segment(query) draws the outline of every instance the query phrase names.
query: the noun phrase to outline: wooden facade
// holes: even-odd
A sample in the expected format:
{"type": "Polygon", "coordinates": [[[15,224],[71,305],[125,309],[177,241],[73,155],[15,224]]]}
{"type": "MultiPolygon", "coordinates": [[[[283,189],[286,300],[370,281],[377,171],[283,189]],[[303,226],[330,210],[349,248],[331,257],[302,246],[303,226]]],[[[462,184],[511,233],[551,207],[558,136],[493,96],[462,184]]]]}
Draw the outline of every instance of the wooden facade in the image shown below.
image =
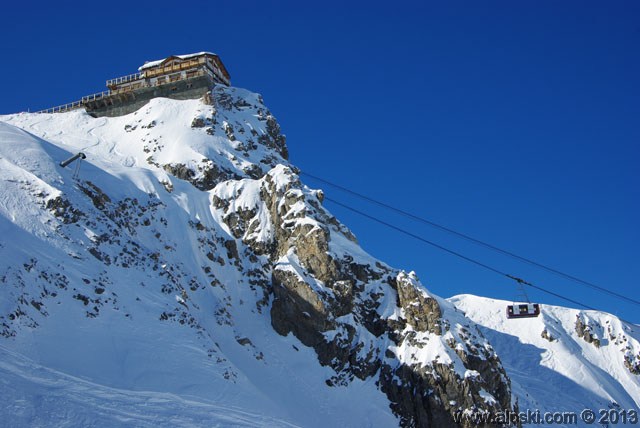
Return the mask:
{"type": "Polygon", "coordinates": [[[218,83],[230,86],[230,76],[223,63],[217,55],[205,52],[195,54],[171,56],[162,60],[148,62],[139,68],[139,72],[131,75],[109,80],[106,84],[111,94],[125,93],[146,87],[158,86],[182,80],[205,76],[209,77],[213,83],[218,83]]]}
{"type": "Polygon", "coordinates": [[[201,52],[196,54],[170,56],[162,60],[147,62],[139,68],[137,73],[108,80],[106,83],[107,91],[83,97],[82,100],[40,111],[39,113],[53,113],[64,112],[84,107],[89,112],[100,112],[100,115],[123,114],[134,108],[139,108],[139,104],[148,102],[151,98],[162,96],[177,99],[193,99],[204,95],[214,84],[230,85],[230,76],[223,63],[217,55],[209,52],[201,52]]]}

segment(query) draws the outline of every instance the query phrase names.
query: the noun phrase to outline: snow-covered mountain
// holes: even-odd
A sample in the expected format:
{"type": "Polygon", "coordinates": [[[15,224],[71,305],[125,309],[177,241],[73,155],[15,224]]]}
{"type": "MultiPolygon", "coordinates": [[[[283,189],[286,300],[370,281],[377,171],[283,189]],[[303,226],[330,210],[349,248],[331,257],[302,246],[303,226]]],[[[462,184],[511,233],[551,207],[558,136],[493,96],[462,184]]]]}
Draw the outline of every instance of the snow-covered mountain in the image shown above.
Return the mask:
{"type": "Polygon", "coordinates": [[[608,409],[612,402],[624,409],[638,409],[640,405],[640,330],[622,322],[616,316],[596,311],[583,311],[544,304],[541,315],[537,318],[509,319],[505,318],[505,308],[510,302],[468,295],[461,295],[447,299],[478,324],[483,334],[498,353],[510,379],[513,393],[517,398],[521,409],[543,409],[547,411],[579,411],[586,408],[597,409],[608,409]]]}
{"type": "Polygon", "coordinates": [[[503,323],[496,312],[500,304],[462,296],[447,301],[426,291],[415,274],[396,270],[361,250],[354,235],[323,207],[323,192],[305,186],[288,160],[284,135],[259,95],[238,88],[216,87],[209,105],[202,100],[181,101],[157,98],[133,114],[112,118],[94,118],[82,111],[57,114],[19,114],[0,117],[0,395],[3,426],[381,426],[472,426],[471,422],[453,422],[459,412],[512,410],[529,406],[552,406],[553,393],[525,377],[530,364],[536,377],[547,376],[563,388],[578,384],[571,406],[615,402],[625,406],[639,406],[639,337],[612,316],[581,312],[582,338],[576,340],[575,311],[557,308],[530,322],[503,323]],[[58,163],[80,151],[87,155],[74,179],[74,164],[62,169],[58,163]],[[536,349],[541,349],[545,358],[536,360],[536,349]],[[551,342],[540,337],[545,327],[551,342]]]}

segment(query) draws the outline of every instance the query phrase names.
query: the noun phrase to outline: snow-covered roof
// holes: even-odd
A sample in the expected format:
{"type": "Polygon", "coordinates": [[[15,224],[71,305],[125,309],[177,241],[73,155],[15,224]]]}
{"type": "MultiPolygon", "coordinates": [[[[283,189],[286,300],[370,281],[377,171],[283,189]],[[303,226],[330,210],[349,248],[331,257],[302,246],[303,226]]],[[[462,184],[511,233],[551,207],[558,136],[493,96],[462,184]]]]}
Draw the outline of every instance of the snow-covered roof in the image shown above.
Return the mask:
{"type": "Polygon", "coordinates": [[[168,59],[176,57],[185,60],[187,59],[204,55],[210,55],[217,56],[216,54],[209,52],[200,52],[196,53],[182,55],[174,55],[158,60],[151,61],[147,61],[140,67],[137,69],[140,71],[160,65],[162,63],[168,59]]]}

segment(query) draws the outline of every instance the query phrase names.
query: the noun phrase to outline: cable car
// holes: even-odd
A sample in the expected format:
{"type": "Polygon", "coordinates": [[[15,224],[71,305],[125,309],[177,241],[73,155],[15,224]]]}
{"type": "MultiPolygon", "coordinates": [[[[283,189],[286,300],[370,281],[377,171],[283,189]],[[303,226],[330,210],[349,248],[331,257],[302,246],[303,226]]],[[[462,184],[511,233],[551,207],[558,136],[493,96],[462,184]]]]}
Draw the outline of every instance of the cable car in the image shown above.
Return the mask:
{"type": "Polygon", "coordinates": [[[540,305],[536,303],[519,303],[521,304],[508,305],[506,309],[507,318],[513,319],[514,318],[527,318],[536,317],[540,315],[540,305]]]}
{"type": "Polygon", "coordinates": [[[510,278],[516,281],[520,292],[519,296],[524,299],[527,303],[515,303],[512,305],[508,305],[506,309],[506,314],[508,319],[539,317],[541,310],[541,305],[536,303],[531,303],[524,288],[525,285],[531,285],[530,283],[520,278],[510,275],[506,275],[510,278]]]}

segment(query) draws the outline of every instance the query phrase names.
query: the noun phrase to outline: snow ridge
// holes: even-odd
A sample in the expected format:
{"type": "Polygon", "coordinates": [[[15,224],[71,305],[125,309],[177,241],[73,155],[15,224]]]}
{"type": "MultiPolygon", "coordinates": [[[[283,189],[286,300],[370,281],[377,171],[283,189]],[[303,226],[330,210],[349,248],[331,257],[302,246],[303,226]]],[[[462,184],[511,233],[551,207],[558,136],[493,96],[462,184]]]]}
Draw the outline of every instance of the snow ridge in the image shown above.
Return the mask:
{"type": "MultiPolygon", "coordinates": [[[[3,354],[3,399],[14,406],[2,406],[0,417],[11,426],[43,426],[59,421],[82,426],[86,420],[104,420],[117,425],[156,425],[166,416],[165,426],[260,426],[393,425],[397,423],[385,397],[371,381],[354,381],[349,388],[334,390],[325,386],[332,369],[318,365],[316,354],[293,337],[283,337],[272,329],[268,307],[270,278],[266,257],[249,252],[217,216],[212,192],[220,183],[219,194],[234,183],[249,195],[258,188],[242,189],[242,180],[261,177],[281,164],[287,165],[284,137],[259,95],[237,88],[216,88],[214,106],[195,101],[155,99],[139,111],[123,117],[95,119],[81,111],[58,114],[19,114],[0,117],[0,160],[3,164],[0,191],[0,280],[0,338],[3,354]],[[72,178],[73,166],[63,169],[57,163],[80,151],[88,156],[81,166],[79,181],[72,178]],[[105,416],[105,408],[126,404],[126,415],[105,416]],[[62,392],[49,401],[36,398],[52,392],[51,383],[59,384],[62,392]],[[347,398],[359,396],[357,404],[347,398]]],[[[267,228],[246,239],[267,240],[270,232],[267,228]]],[[[277,183],[280,167],[271,172],[277,183]]]]}
{"type": "Polygon", "coordinates": [[[0,397],[10,405],[0,408],[0,418],[11,426],[83,425],[97,419],[110,426],[433,426],[455,426],[454,414],[479,410],[494,411],[540,406],[555,410],[547,385],[580,390],[565,400],[571,408],[614,401],[624,406],[638,406],[640,347],[637,334],[611,315],[546,307],[542,316],[527,323],[504,323],[502,303],[464,295],[445,300],[428,292],[413,272],[398,271],[364,252],[351,232],[322,205],[323,192],[305,186],[288,160],[284,135],[259,95],[239,88],[214,87],[208,104],[200,100],[181,101],[157,98],[130,116],[94,119],[81,110],[59,114],[19,114],[0,117],[0,334],[0,397]],[[61,168],[58,163],[80,151],[87,155],[75,180],[72,167],[61,168]],[[530,370],[545,383],[526,377],[530,370]]]}
{"type": "Polygon", "coordinates": [[[640,405],[640,378],[638,368],[640,357],[640,332],[637,327],[626,324],[613,315],[597,311],[578,310],[544,304],[540,317],[526,320],[507,320],[503,313],[509,302],[469,295],[461,295],[448,299],[468,317],[480,325],[482,331],[499,354],[511,381],[514,396],[518,401],[521,409],[543,409],[547,411],[580,411],[585,408],[606,409],[613,402],[625,409],[638,409],[640,405]]]}

